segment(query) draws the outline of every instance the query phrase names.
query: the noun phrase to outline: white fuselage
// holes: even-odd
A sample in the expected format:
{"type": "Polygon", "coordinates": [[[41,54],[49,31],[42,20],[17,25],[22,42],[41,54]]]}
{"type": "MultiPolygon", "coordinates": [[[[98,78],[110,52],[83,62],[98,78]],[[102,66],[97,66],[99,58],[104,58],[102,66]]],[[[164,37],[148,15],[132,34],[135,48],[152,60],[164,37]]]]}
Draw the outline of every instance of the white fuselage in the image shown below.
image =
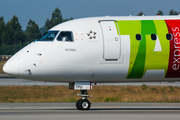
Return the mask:
{"type": "MultiPolygon", "coordinates": [[[[178,81],[180,78],[164,78],[163,74],[164,70],[160,70],[148,71],[142,78],[138,79],[126,79],[128,72],[130,60],[130,39],[129,35],[118,35],[118,33],[109,34],[111,35],[115,34],[117,42],[119,51],[118,53],[111,51],[105,57],[105,44],[107,44],[107,53],[109,50],[108,45],[112,46],[117,43],[108,43],[103,40],[105,36],[101,30],[104,29],[99,21],[106,20],[111,20],[109,21],[124,19],[132,19],[129,17],[125,18],[117,17],[100,17],[96,18],[90,18],[74,20],[70,21],[60,24],[49,30],[50,31],[59,31],[56,37],[51,41],[37,41],[33,42],[21,50],[17,53],[6,63],[4,67],[4,71],[9,74],[16,77],[39,81],[60,82],[79,82],[84,81],[97,83],[102,82],[135,82],[142,81],[146,82],[151,81],[178,81]],[[71,31],[73,34],[73,42],[59,41],[58,42],[57,38],[61,31],[71,31]]],[[[109,26],[110,29],[114,27],[115,26],[109,26]]],[[[136,17],[133,19],[142,19],[136,17]]],[[[162,19],[161,17],[154,19],[162,19]]],[[[151,19],[149,18],[142,18],[145,19],[151,19]]],[[[109,39],[108,41],[114,40],[109,39]]]]}

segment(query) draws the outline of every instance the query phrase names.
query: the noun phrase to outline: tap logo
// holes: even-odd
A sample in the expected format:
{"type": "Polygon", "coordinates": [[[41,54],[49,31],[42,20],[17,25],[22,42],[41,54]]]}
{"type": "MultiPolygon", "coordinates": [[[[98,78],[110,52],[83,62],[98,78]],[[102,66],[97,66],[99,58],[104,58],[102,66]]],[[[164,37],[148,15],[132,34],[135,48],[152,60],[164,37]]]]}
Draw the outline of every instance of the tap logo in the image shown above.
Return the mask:
{"type": "Polygon", "coordinates": [[[180,20],[123,20],[121,21],[117,21],[119,29],[120,29],[121,33],[121,35],[129,35],[130,37],[130,59],[128,72],[127,77],[127,79],[137,79],[142,78],[145,74],[147,70],[164,70],[164,77],[167,78],[179,78],[180,76],[180,24],[180,20]],[[136,34],[138,34],[140,33],[142,37],[141,41],[136,40],[136,34]],[[171,34],[173,39],[169,40],[167,38],[167,34],[171,34]],[[155,40],[152,39],[152,35],[156,35],[157,39],[155,40]]]}
{"type": "Polygon", "coordinates": [[[96,39],[96,35],[97,33],[91,30],[90,30],[88,34],[87,32],[87,36],[90,38],[88,39],[96,39]]]}
{"type": "Polygon", "coordinates": [[[82,89],[83,87],[83,85],[76,85],[76,89],[82,89]]]}

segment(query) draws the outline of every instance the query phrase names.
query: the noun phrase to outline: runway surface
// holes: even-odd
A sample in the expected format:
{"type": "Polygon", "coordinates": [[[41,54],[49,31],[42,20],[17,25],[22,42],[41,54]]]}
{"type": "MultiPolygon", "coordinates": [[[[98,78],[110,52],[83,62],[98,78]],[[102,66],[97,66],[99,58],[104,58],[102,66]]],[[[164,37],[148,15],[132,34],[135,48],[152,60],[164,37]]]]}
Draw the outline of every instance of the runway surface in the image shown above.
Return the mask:
{"type": "MultiPolygon", "coordinates": [[[[0,86],[8,86],[15,85],[26,86],[41,85],[39,86],[48,85],[63,85],[67,86],[69,85],[68,83],[64,83],[50,82],[48,82],[34,81],[22,79],[16,78],[0,78],[0,86]]],[[[162,83],[158,82],[136,82],[132,83],[99,83],[96,85],[123,85],[121,86],[128,85],[138,85],[136,86],[145,84],[147,85],[151,85],[166,86],[180,86],[180,82],[160,82],[162,83]]]]}
{"type": "Polygon", "coordinates": [[[67,85],[67,86],[70,84],[66,83],[62,83],[52,82],[48,82],[34,81],[22,79],[16,78],[0,78],[0,86],[10,86],[14,85],[27,86],[40,85],[40,86],[47,85],[67,85]]]}
{"type": "Polygon", "coordinates": [[[180,103],[93,103],[91,109],[87,111],[82,111],[76,110],[75,105],[75,103],[0,103],[0,120],[15,120],[13,119],[22,120],[30,120],[34,119],[43,120],[55,120],[59,119],[66,120],[98,120],[110,120],[114,119],[121,120],[179,120],[180,118],[180,103]]]}

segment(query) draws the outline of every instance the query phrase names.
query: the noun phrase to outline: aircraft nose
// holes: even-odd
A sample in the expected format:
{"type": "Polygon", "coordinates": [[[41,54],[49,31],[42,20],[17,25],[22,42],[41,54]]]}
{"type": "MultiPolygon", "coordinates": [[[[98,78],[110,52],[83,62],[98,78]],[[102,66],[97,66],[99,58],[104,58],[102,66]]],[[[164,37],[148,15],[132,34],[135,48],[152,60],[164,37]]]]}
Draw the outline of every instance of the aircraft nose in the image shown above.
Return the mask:
{"type": "Polygon", "coordinates": [[[3,67],[3,71],[8,74],[13,75],[17,75],[18,73],[18,63],[14,63],[13,61],[7,61],[3,67]]]}

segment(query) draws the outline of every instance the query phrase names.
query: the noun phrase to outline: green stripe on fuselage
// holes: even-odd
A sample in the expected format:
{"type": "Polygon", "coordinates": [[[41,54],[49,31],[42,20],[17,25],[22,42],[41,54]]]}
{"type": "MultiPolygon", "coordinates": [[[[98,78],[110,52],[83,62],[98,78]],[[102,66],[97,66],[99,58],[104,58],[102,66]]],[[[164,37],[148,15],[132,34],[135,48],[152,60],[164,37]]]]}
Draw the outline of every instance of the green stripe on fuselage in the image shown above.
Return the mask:
{"type": "Polygon", "coordinates": [[[117,21],[121,36],[122,35],[130,35],[130,49],[131,47],[130,54],[130,59],[129,68],[127,76],[127,78],[131,79],[136,78],[142,78],[146,71],[149,70],[153,70],[164,69],[166,74],[168,65],[169,51],[169,42],[166,38],[166,35],[168,32],[166,24],[164,20],[138,20],[128,20],[126,21],[117,21]],[[156,43],[156,41],[153,41],[151,38],[151,34],[156,34],[158,37],[160,42],[160,46],[162,50],[163,51],[154,51],[156,43]],[[135,37],[137,33],[142,35],[142,39],[141,41],[137,41],[135,37]]]}
{"type": "Polygon", "coordinates": [[[129,35],[130,37],[130,49],[131,47],[130,51],[131,55],[130,53],[130,60],[129,67],[128,76],[133,67],[136,57],[136,55],[137,55],[140,42],[141,41],[137,41],[135,35],[136,37],[137,32],[139,34],[141,34],[141,21],[139,20],[134,20],[130,21],[117,21],[121,36],[122,35],[129,35]]]}
{"type": "Polygon", "coordinates": [[[153,33],[154,34],[156,34],[156,31],[154,23],[152,20],[144,20],[142,21],[141,22],[141,30],[142,40],[140,42],[139,49],[136,57],[135,62],[132,69],[130,73],[127,77],[128,78],[141,78],[143,76],[144,72],[145,63],[146,51],[146,39],[150,37],[147,37],[153,33]]]}
{"type": "Polygon", "coordinates": [[[150,35],[147,35],[146,40],[146,55],[145,64],[144,75],[147,70],[163,70],[161,69],[165,70],[165,74],[166,74],[168,66],[169,54],[169,42],[166,38],[166,35],[168,32],[167,26],[164,20],[154,20],[153,23],[154,21],[154,25],[156,28],[156,32],[157,36],[158,36],[162,51],[154,51],[155,47],[156,41],[154,41],[152,40],[150,35]]]}

